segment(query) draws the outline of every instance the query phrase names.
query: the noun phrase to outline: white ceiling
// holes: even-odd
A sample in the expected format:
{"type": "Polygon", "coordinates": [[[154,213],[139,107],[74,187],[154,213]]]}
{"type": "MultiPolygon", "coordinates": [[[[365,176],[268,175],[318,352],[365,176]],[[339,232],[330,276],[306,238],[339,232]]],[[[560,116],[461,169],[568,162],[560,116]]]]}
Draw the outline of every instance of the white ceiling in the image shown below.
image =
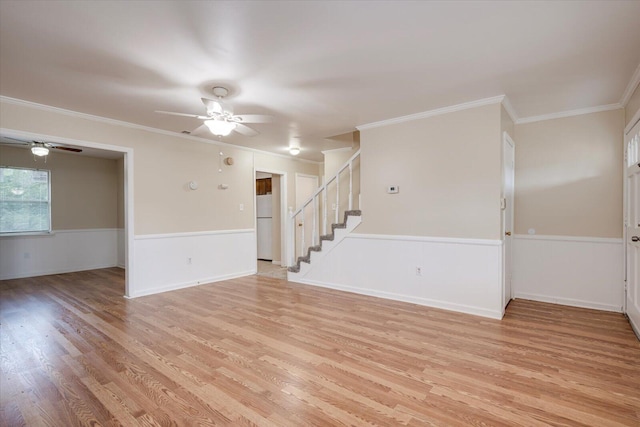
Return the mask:
{"type": "Polygon", "coordinates": [[[200,114],[205,111],[199,97],[213,97],[211,86],[222,83],[232,91],[228,99],[238,114],[272,114],[276,122],[252,125],[261,135],[251,138],[235,134],[222,141],[285,154],[291,138],[298,138],[303,150],[300,157],[322,161],[320,151],[344,146],[344,139],[331,141],[330,137],[355,130],[360,125],[475,100],[506,94],[519,118],[619,103],[640,61],[640,1],[472,1],[468,2],[336,1],[229,1],[0,1],[0,95],[175,132],[192,130],[201,124],[197,119],[159,115],[155,109],[200,114]]]}

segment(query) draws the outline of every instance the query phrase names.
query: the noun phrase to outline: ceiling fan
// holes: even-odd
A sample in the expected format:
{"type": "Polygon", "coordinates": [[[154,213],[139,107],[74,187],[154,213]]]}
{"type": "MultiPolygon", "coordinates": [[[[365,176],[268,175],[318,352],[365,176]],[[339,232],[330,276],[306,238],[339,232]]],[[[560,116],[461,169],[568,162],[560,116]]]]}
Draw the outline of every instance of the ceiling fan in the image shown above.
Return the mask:
{"type": "Polygon", "coordinates": [[[77,153],[82,152],[82,149],[66,146],[62,144],[38,140],[28,141],[2,136],[0,139],[0,144],[9,145],[29,146],[33,154],[40,157],[49,155],[49,149],[63,150],[77,153]]]}
{"type": "Polygon", "coordinates": [[[250,127],[245,125],[245,123],[267,123],[272,121],[271,116],[261,115],[234,115],[232,107],[222,99],[230,93],[226,88],[219,86],[213,87],[213,93],[218,98],[214,100],[205,98],[201,99],[206,108],[206,115],[198,115],[183,113],[163,111],[156,111],[157,113],[195,118],[204,120],[204,124],[194,130],[189,134],[196,135],[208,129],[213,134],[217,136],[227,136],[234,131],[246,136],[254,136],[259,133],[250,127]]]}

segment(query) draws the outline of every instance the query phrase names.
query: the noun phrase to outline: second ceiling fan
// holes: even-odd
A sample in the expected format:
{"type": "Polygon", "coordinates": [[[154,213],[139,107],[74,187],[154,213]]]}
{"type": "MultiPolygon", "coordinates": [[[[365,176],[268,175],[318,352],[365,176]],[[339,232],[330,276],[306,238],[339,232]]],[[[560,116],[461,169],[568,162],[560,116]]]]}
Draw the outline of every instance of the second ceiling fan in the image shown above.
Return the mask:
{"type": "Polygon", "coordinates": [[[211,133],[217,136],[227,136],[234,131],[246,136],[256,136],[258,132],[250,127],[245,125],[245,123],[267,123],[272,121],[271,116],[261,115],[234,115],[232,107],[222,99],[229,93],[227,89],[220,86],[213,87],[213,94],[217,96],[215,100],[204,98],[201,99],[206,108],[206,115],[198,115],[183,113],[164,111],[156,111],[157,113],[196,118],[204,121],[204,124],[189,133],[196,135],[205,131],[208,129],[211,133]]]}

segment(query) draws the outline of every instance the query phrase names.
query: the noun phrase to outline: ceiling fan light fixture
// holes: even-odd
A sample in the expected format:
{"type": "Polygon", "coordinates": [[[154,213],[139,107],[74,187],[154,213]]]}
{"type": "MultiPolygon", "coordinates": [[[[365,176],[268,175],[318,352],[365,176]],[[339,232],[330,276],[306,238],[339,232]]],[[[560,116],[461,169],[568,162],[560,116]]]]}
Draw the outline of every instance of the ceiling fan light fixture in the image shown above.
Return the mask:
{"type": "Polygon", "coordinates": [[[290,147],[289,150],[290,154],[296,156],[294,155],[298,155],[300,152],[301,151],[299,147],[290,147]]]}
{"type": "Polygon", "coordinates": [[[203,123],[210,129],[211,133],[217,136],[227,136],[236,128],[236,123],[224,120],[210,119],[212,120],[207,120],[203,123]]]}
{"type": "Polygon", "coordinates": [[[33,146],[32,148],[31,146],[31,151],[33,154],[33,155],[41,157],[43,156],[47,156],[49,153],[49,149],[43,146],[33,146]]]}

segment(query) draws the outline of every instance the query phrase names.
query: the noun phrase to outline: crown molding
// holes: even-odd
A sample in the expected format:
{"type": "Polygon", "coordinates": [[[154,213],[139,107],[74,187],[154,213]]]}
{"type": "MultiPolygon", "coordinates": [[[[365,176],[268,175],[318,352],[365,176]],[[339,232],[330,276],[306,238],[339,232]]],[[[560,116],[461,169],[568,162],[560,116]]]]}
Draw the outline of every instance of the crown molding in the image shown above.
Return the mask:
{"type": "Polygon", "coordinates": [[[639,64],[632,76],[619,102],[622,107],[626,107],[626,106],[634,92],[640,83],[640,64],[639,64]]]}
{"type": "Polygon", "coordinates": [[[502,99],[502,104],[505,109],[505,110],[510,117],[514,124],[518,121],[518,116],[510,101],[506,95],[505,95],[503,101],[502,99]]]}
{"type": "Polygon", "coordinates": [[[8,104],[27,107],[35,109],[98,122],[111,125],[150,132],[167,136],[176,137],[183,139],[225,147],[283,158],[294,161],[319,165],[321,162],[298,158],[294,158],[290,156],[223,142],[165,130],[118,120],[65,109],[0,95],[0,102],[8,104]]]}
{"type": "Polygon", "coordinates": [[[492,97],[446,107],[436,109],[414,114],[399,117],[356,126],[356,129],[360,131],[402,123],[431,117],[469,109],[494,104],[502,103],[505,98],[505,94],[500,96],[492,97]]]}
{"type": "Polygon", "coordinates": [[[598,106],[560,112],[536,116],[526,117],[518,119],[514,124],[523,124],[541,121],[582,115],[587,114],[607,111],[619,109],[623,108],[621,104],[617,103],[613,104],[610,104],[598,106]]]}

